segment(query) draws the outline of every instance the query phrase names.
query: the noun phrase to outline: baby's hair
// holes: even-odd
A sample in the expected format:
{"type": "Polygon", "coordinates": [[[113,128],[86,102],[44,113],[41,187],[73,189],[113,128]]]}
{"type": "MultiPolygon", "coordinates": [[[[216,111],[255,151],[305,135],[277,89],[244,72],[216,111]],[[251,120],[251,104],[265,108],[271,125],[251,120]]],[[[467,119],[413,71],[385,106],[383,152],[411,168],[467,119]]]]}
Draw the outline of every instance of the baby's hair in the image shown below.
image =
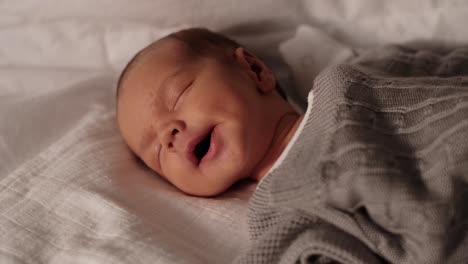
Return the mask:
{"type": "MultiPolygon", "coordinates": [[[[192,55],[199,56],[212,56],[229,63],[229,51],[233,51],[237,48],[243,46],[235,41],[221,34],[216,33],[204,28],[189,28],[172,33],[163,38],[173,38],[183,42],[190,48],[192,55]]],[[[154,49],[158,41],[155,41],[140,51],[129,61],[120,75],[117,85],[116,97],[118,98],[123,83],[130,70],[144,57],[154,49]]],[[[280,95],[285,99],[286,97],[284,93],[277,84],[276,88],[280,95]]]]}
{"type": "Polygon", "coordinates": [[[233,51],[237,48],[243,46],[231,39],[221,34],[216,33],[204,28],[191,28],[172,33],[167,37],[177,39],[187,44],[194,55],[203,56],[215,56],[219,58],[223,58],[223,55],[227,55],[227,51],[231,50],[233,51]]]}

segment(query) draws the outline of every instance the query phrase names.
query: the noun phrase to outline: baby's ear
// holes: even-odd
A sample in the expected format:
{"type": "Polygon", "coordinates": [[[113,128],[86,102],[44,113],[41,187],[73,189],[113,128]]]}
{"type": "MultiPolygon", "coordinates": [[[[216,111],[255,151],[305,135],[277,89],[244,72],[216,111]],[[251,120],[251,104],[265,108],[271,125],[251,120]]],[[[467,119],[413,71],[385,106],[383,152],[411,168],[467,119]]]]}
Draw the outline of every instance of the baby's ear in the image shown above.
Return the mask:
{"type": "Polygon", "coordinates": [[[276,80],[274,75],[271,69],[263,63],[263,61],[258,58],[254,55],[242,47],[238,47],[235,51],[235,57],[237,61],[240,65],[246,69],[250,77],[255,81],[257,85],[257,89],[262,93],[267,93],[275,90],[276,84],[276,80]]]}

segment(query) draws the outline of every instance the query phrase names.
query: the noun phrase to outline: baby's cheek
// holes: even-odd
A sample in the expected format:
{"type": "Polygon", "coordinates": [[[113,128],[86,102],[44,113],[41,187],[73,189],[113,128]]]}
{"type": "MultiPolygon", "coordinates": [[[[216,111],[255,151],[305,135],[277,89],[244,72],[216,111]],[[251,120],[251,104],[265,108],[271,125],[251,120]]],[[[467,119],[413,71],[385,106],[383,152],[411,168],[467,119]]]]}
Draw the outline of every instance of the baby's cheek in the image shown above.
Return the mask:
{"type": "Polygon", "coordinates": [[[187,160],[181,159],[177,153],[171,152],[173,153],[168,153],[165,157],[161,159],[161,165],[163,169],[163,172],[165,176],[171,183],[176,184],[186,184],[191,177],[196,173],[195,169],[187,164],[187,160]]]}
{"type": "Polygon", "coordinates": [[[177,163],[176,156],[172,153],[168,153],[165,155],[161,155],[160,161],[161,165],[162,171],[166,177],[170,179],[171,178],[175,175],[179,174],[180,168],[181,170],[180,166],[175,166],[177,163]]]}

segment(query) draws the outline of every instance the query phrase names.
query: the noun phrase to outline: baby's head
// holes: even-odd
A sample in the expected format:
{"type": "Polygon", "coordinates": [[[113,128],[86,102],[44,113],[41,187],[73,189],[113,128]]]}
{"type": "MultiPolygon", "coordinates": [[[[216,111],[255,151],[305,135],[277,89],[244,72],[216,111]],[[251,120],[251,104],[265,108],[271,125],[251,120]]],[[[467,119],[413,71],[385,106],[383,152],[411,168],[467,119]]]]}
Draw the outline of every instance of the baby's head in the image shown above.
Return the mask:
{"type": "Polygon", "coordinates": [[[258,58],[237,43],[223,36],[205,29],[188,29],[173,33],[153,43],[138,53],[129,63],[122,73],[119,81],[117,93],[117,118],[121,133],[129,148],[148,166],[185,193],[200,196],[209,196],[216,195],[226,190],[234,183],[245,178],[259,179],[272,164],[278,155],[277,129],[281,119],[293,110],[280,94],[273,72],[258,58]]]}

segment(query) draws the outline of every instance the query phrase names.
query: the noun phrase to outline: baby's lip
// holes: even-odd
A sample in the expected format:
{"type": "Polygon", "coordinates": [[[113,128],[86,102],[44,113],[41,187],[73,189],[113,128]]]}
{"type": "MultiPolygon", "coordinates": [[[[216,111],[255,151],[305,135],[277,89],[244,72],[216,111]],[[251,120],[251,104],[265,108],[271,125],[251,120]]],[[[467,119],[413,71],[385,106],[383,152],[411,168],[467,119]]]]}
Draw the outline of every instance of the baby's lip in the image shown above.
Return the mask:
{"type": "Polygon", "coordinates": [[[185,156],[190,162],[196,166],[200,165],[199,164],[199,160],[196,156],[195,153],[195,149],[198,144],[213,130],[214,126],[212,126],[207,128],[200,133],[195,134],[195,135],[188,139],[187,144],[185,150],[185,156]]]}

